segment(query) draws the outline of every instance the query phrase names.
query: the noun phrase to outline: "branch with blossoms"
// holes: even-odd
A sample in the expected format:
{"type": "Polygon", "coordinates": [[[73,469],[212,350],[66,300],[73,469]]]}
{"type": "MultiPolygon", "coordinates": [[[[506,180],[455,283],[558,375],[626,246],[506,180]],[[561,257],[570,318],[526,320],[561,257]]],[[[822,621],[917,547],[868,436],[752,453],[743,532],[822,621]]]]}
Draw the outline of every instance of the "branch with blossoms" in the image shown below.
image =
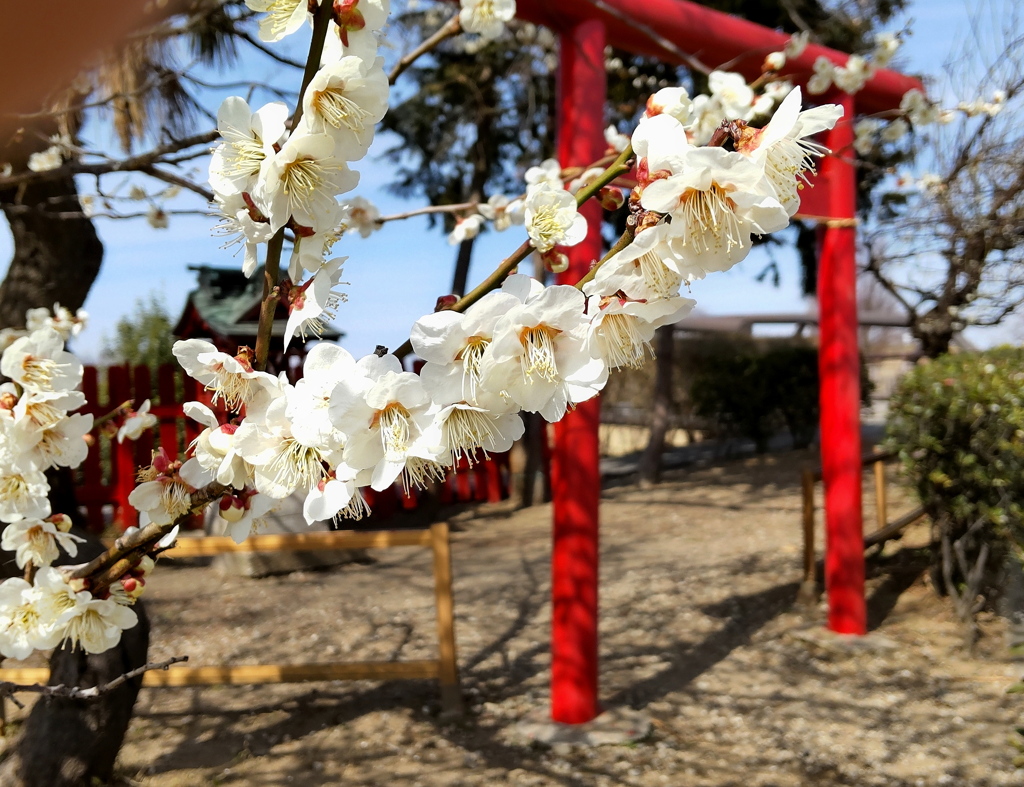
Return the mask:
{"type": "MultiPolygon", "coordinates": [[[[406,347],[357,359],[339,346],[320,342],[305,357],[302,377],[295,385],[266,369],[277,306],[288,310],[282,344],[319,334],[346,302],[341,287],[345,257],[331,256],[345,235],[382,222],[368,204],[348,196],[359,180],[352,166],[364,157],[388,105],[390,82],[378,53],[388,0],[336,0],[319,4],[296,0],[247,0],[261,16],[259,38],[267,46],[313,22],[313,31],[296,107],[275,101],[253,110],[241,96],[225,99],[218,112],[219,143],[212,155],[208,182],[222,222],[218,230],[244,248],[243,272],[265,280],[256,345],[229,355],[196,338],[173,345],[178,364],[210,393],[215,409],[195,401],[184,404],[185,414],[204,428],[180,460],[157,452],[129,497],[142,523],[94,560],[76,567],[52,568],[60,550],[73,557],[78,549],[62,515],[49,511],[43,470],[55,464],[75,465],[92,419],[70,413],[81,405],[81,364],[64,350],[61,334],[46,325],[14,341],[3,353],[2,371],[14,381],[0,412],[1,427],[26,436],[22,443],[0,442],[3,537],[27,576],[0,584],[0,653],[11,656],[68,640],[92,652],[109,647],[136,618],[130,606],[186,515],[215,504],[222,530],[241,543],[267,513],[288,496],[300,495],[305,521],[356,521],[370,513],[361,490],[424,487],[457,463],[508,450],[524,433],[522,412],[539,413],[550,422],[602,391],[612,370],[645,364],[655,329],[684,317],[695,304],[680,288],[738,263],[752,249],[753,237],[785,228],[799,205],[798,191],[824,149],[810,137],[833,126],[842,112],[832,105],[803,110],[800,89],[758,95],[737,74],[711,73],[712,95],[692,98],[682,87],[656,92],[632,135],[608,131],[609,152],[593,165],[569,171],[552,161],[527,170],[524,195],[467,206],[462,223],[489,221],[502,230],[521,222],[528,237],[464,298],[442,297],[438,310],[414,321],[406,347]],[[549,286],[514,271],[531,254],[556,273],[568,265],[564,249],[582,241],[589,228],[578,207],[594,198],[609,210],[628,209],[627,231],[577,286],[549,286]],[[418,375],[404,370],[399,356],[409,349],[426,362],[418,375]],[[633,172],[631,193],[624,195],[621,177],[633,172]]],[[[457,25],[468,34],[495,38],[515,9],[512,0],[463,0],[457,25]]],[[[126,439],[146,428],[145,405],[122,423],[126,439]]]]}

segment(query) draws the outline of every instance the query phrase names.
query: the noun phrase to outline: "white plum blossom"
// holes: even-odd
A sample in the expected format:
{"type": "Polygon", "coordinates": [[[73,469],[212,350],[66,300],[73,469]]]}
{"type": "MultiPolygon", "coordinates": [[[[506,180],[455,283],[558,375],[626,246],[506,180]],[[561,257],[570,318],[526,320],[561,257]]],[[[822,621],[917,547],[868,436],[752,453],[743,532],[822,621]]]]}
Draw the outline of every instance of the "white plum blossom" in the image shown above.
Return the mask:
{"type": "Polygon", "coordinates": [[[775,196],[792,217],[800,207],[799,189],[810,183],[805,173],[815,173],[815,158],[828,154],[828,149],[808,139],[813,135],[832,128],[842,115],[842,108],[834,104],[824,105],[800,112],[802,92],[796,87],[783,101],[773,117],[763,129],[753,130],[736,146],[738,151],[759,161],[775,196]]]}
{"type": "Polygon", "coordinates": [[[883,129],[880,136],[883,141],[893,143],[898,141],[904,137],[910,130],[909,124],[902,118],[895,118],[883,129]]]}
{"type": "Polygon", "coordinates": [[[0,541],[0,548],[15,552],[16,566],[23,569],[30,560],[37,568],[51,565],[59,556],[61,548],[71,557],[77,556],[77,543],[85,540],[66,531],[71,527],[70,519],[62,515],[45,520],[34,518],[23,519],[5,526],[0,541]]]}
{"type": "Polygon", "coordinates": [[[65,342],[77,335],[84,329],[89,316],[85,310],[80,308],[75,313],[55,302],[52,312],[44,307],[26,310],[26,332],[31,333],[41,328],[51,328],[57,331],[65,342]]]}
{"type": "Polygon", "coordinates": [[[870,62],[860,55],[850,55],[845,66],[835,68],[832,78],[837,87],[848,94],[852,94],[860,91],[875,72],[875,68],[870,62]]]}
{"type": "Polygon", "coordinates": [[[855,123],[854,130],[855,137],[853,145],[854,149],[861,155],[867,156],[875,148],[875,136],[884,124],[879,120],[874,118],[862,118],[855,123]]]}
{"type": "Polygon", "coordinates": [[[9,578],[0,583],[0,654],[8,658],[25,659],[38,647],[40,639],[44,633],[42,626],[44,620],[38,605],[39,596],[32,584],[21,578],[9,578]]]}
{"type": "Polygon", "coordinates": [[[940,112],[938,107],[930,102],[924,94],[919,89],[910,89],[901,97],[900,109],[914,126],[928,125],[937,121],[940,112]]]}
{"type": "Polygon", "coordinates": [[[678,296],[650,301],[629,299],[619,294],[591,298],[588,310],[593,316],[589,326],[590,351],[594,355],[602,358],[610,370],[626,367],[641,368],[645,361],[647,353],[654,354],[650,344],[656,329],[660,326],[677,322],[691,311],[696,302],[691,299],[678,296]]]}
{"type": "Polygon", "coordinates": [[[836,68],[830,59],[823,55],[819,55],[815,60],[813,64],[813,74],[807,84],[808,93],[815,95],[825,93],[831,86],[836,73],[836,68]]]}
{"type": "Polygon", "coordinates": [[[715,70],[708,77],[708,85],[713,99],[719,103],[723,113],[727,119],[747,119],[755,98],[754,93],[741,74],[715,70]]]}
{"type": "Polygon", "coordinates": [[[564,185],[561,175],[561,166],[555,158],[545,160],[538,165],[531,167],[526,170],[524,178],[529,191],[538,186],[546,184],[555,189],[561,189],[564,185]]]}
{"type": "Polygon", "coordinates": [[[719,147],[687,147],[682,127],[670,117],[660,116],[651,119],[637,130],[635,137],[643,132],[652,150],[670,146],[680,152],[649,167],[652,173],[664,167],[669,176],[653,180],[643,188],[640,201],[643,208],[672,216],[669,233],[676,238],[683,254],[694,264],[708,271],[727,269],[744,258],[751,248],[751,235],[773,232],[788,225],[789,215],[767,185],[763,165],[739,153],[719,147]]]}
{"type": "Polygon", "coordinates": [[[42,519],[50,516],[51,510],[48,498],[49,486],[44,473],[31,464],[19,465],[0,455],[0,521],[11,522],[25,517],[42,519]]]}
{"type": "Polygon", "coordinates": [[[338,257],[327,262],[303,285],[293,286],[289,294],[289,316],[285,330],[284,343],[286,348],[296,334],[305,339],[307,332],[313,334],[316,338],[320,338],[325,327],[337,317],[337,308],[348,296],[333,289],[343,282],[339,279],[343,274],[343,264],[348,257],[338,257]]]}
{"type": "Polygon", "coordinates": [[[461,7],[459,18],[463,29],[467,32],[480,34],[484,39],[492,40],[501,36],[507,22],[514,18],[516,11],[516,5],[515,0],[460,0],[461,7]]]}
{"type": "MultiPolygon", "coordinates": [[[[421,376],[426,380],[449,376],[454,378],[459,390],[458,400],[477,404],[480,391],[481,362],[486,349],[492,340],[495,327],[505,313],[524,302],[504,288],[490,292],[462,313],[446,310],[424,316],[414,324],[411,333],[411,343],[416,354],[427,362],[421,371],[421,376]]],[[[506,281],[508,287],[517,280],[529,278],[517,273],[506,281]]]]}
{"type": "Polygon", "coordinates": [[[275,233],[268,219],[255,204],[251,196],[247,192],[227,195],[215,194],[215,200],[222,220],[214,229],[214,233],[227,239],[221,248],[228,248],[235,245],[243,245],[244,253],[242,270],[247,277],[251,277],[259,265],[258,249],[260,243],[267,243],[275,233]]]}
{"type": "Polygon", "coordinates": [[[347,199],[342,205],[342,212],[340,222],[343,231],[347,233],[357,233],[365,239],[381,226],[379,221],[381,214],[378,208],[369,200],[360,196],[347,199]]]}
{"type": "Polygon", "coordinates": [[[204,469],[195,457],[182,463],[168,460],[162,448],[154,458],[153,466],[138,473],[142,482],[129,494],[128,501],[136,510],[147,515],[149,521],[158,525],[170,524],[191,511],[192,493],[210,482],[214,474],[204,469]]]}
{"type": "Polygon", "coordinates": [[[242,543],[254,529],[259,527],[263,521],[263,517],[270,513],[279,502],[273,498],[250,490],[244,490],[236,494],[224,496],[220,501],[217,513],[226,524],[226,534],[232,538],[236,543],[242,543]]]}
{"type": "Polygon", "coordinates": [[[213,473],[214,480],[223,485],[240,490],[252,479],[252,469],[234,450],[234,434],[238,426],[232,423],[220,424],[215,414],[205,405],[199,402],[188,402],[183,405],[184,414],[207,427],[196,439],[191,446],[195,457],[202,468],[213,473]]]}
{"type": "Polygon", "coordinates": [[[875,34],[874,39],[874,50],[872,54],[872,61],[878,67],[883,68],[887,66],[898,50],[902,42],[896,35],[890,32],[880,32],[875,34]]]}
{"type": "Polygon", "coordinates": [[[303,270],[314,273],[321,269],[327,256],[344,231],[345,207],[334,201],[329,205],[325,203],[321,215],[323,229],[311,233],[307,230],[297,233],[293,243],[293,249],[288,268],[289,275],[293,281],[300,281],[303,270]]]}
{"type": "Polygon", "coordinates": [[[689,123],[693,114],[693,104],[687,90],[682,87],[667,87],[660,89],[649,97],[646,106],[644,118],[648,118],[663,114],[669,115],[685,126],[689,123]]]}
{"type": "Polygon", "coordinates": [[[775,51],[768,54],[765,58],[763,65],[763,70],[774,71],[778,71],[785,67],[786,63],[786,55],[782,52],[775,51]]]}
{"type": "Polygon", "coordinates": [[[345,441],[345,434],[335,427],[330,416],[331,395],[340,382],[346,378],[362,375],[353,356],[341,347],[323,341],[312,348],[303,362],[303,374],[289,394],[285,415],[291,420],[293,434],[304,443],[320,447],[330,458],[332,467],[338,466],[338,457],[331,452],[340,450],[345,441]]]}
{"type": "Polygon", "coordinates": [[[79,605],[92,594],[79,594],[70,586],[60,570],[48,566],[38,569],[34,581],[34,607],[41,617],[35,645],[37,649],[46,649],[57,647],[65,637],[65,622],[73,616],[79,605]]]}
{"type": "Polygon", "coordinates": [[[575,287],[560,285],[546,288],[538,295],[511,309],[496,325],[493,340],[486,348],[481,364],[481,386],[486,389],[503,392],[525,411],[538,412],[550,422],[560,420],[570,405],[588,400],[597,394],[607,380],[607,369],[603,362],[592,357],[586,347],[586,318],[584,314],[585,298],[575,287]]]}
{"type": "Polygon", "coordinates": [[[253,467],[254,486],[259,493],[280,501],[298,490],[305,494],[327,476],[327,466],[336,456],[337,448],[325,448],[319,439],[309,439],[309,432],[294,431],[292,420],[287,415],[290,402],[295,397],[294,388],[286,384],[283,389],[283,395],[273,400],[267,408],[263,417],[256,422],[247,418],[234,434],[234,450],[253,467]]]}
{"type": "Polygon", "coordinates": [[[150,412],[151,402],[147,398],[137,411],[132,412],[125,418],[124,422],[117,432],[117,439],[120,444],[126,439],[133,441],[138,440],[145,431],[157,425],[158,421],[157,417],[150,412]]]}
{"type": "Polygon", "coordinates": [[[43,393],[71,391],[80,384],[83,372],[83,365],[73,354],[64,351],[64,339],[54,328],[44,327],[15,341],[4,351],[0,365],[0,372],[30,392],[43,393]]]}
{"type": "Polygon", "coordinates": [[[810,34],[809,31],[802,31],[792,35],[786,43],[783,49],[783,53],[787,58],[792,59],[798,58],[805,50],[809,41],[810,34]]]}
{"type": "Polygon", "coordinates": [[[604,132],[605,141],[610,149],[618,153],[624,151],[629,144],[630,140],[629,136],[621,133],[617,129],[614,125],[609,125],[604,132]]]}
{"type": "Polygon", "coordinates": [[[77,467],[86,457],[89,449],[84,437],[91,431],[94,417],[90,414],[71,414],[61,419],[57,424],[41,429],[33,428],[30,421],[20,421],[13,434],[14,442],[25,458],[36,467],[43,470],[53,467],[77,467]]]}
{"type": "Polygon", "coordinates": [[[354,374],[342,379],[331,395],[330,413],[333,424],[348,436],[344,451],[344,461],[355,470],[372,469],[370,487],[378,492],[385,489],[401,476],[407,485],[422,486],[430,477],[444,477],[436,460],[441,451],[440,446],[425,445],[420,439],[431,422],[431,399],[419,376],[401,370],[401,363],[392,355],[378,356],[370,355],[357,362],[360,375],[354,374]]]}
{"type": "Polygon", "coordinates": [[[497,194],[491,196],[487,202],[479,205],[478,210],[483,217],[492,222],[495,230],[503,231],[514,225],[520,225],[524,223],[524,202],[519,199],[511,200],[505,195],[497,194]]]}
{"type": "Polygon", "coordinates": [[[579,243],[586,237],[587,229],[586,219],[578,212],[575,196],[564,190],[542,183],[530,190],[525,203],[525,220],[528,233],[535,248],[542,253],[549,251],[557,245],[571,246],[579,243]]]}
{"type": "Polygon", "coordinates": [[[246,101],[236,96],[231,96],[223,101],[218,111],[218,130],[224,141],[214,149],[210,166],[210,184],[217,194],[223,196],[251,192],[255,185],[263,162],[275,153],[275,146],[284,136],[288,112],[286,104],[278,102],[268,103],[255,112],[251,111],[246,101]]]}
{"type": "Polygon", "coordinates": [[[57,169],[63,164],[63,148],[60,146],[52,146],[40,152],[33,153],[28,157],[27,166],[31,171],[39,173],[57,169]]]}
{"type": "Polygon", "coordinates": [[[367,62],[355,56],[347,56],[320,69],[309,84],[303,96],[303,121],[312,133],[328,133],[335,141],[333,156],[351,161],[362,158],[372,142],[375,126],[385,115],[388,105],[389,83],[382,67],[382,61],[367,62]]]}
{"type": "Polygon", "coordinates": [[[78,594],[80,602],[66,614],[66,619],[62,621],[65,638],[70,644],[79,646],[88,653],[101,653],[115,646],[120,640],[122,631],[135,626],[138,619],[134,611],[110,598],[104,599],[96,599],[87,591],[82,591],[78,594]]]}
{"type": "Polygon", "coordinates": [[[336,205],[335,196],[351,190],[358,184],[359,174],[349,169],[345,161],[334,156],[335,142],[329,134],[297,133],[291,135],[276,154],[265,159],[259,180],[253,193],[257,205],[268,218],[275,232],[292,219],[299,225],[317,230],[327,229],[323,217],[332,215],[336,205]]]}
{"type": "Polygon", "coordinates": [[[458,245],[477,236],[482,228],[484,221],[484,216],[478,213],[475,213],[465,217],[456,217],[456,223],[454,229],[448,236],[447,240],[449,245],[458,245]]]}
{"type": "Polygon", "coordinates": [[[258,34],[261,40],[268,42],[275,42],[299,30],[307,19],[308,11],[308,0],[245,0],[247,6],[254,11],[268,14],[260,20],[258,34]]]}
{"type": "Polygon", "coordinates": [[[251,351],[245,350],[234,356],[218,351],[212,343],[202,340],[191,339],[176,342],[172,348],[173,353],[184,370],[213,393],[212,404],[222,401],[232,411],[238,411],[242,405],[250,405],[279,383],[277,379],[267,373],[253,370],[251,363],[251,351]]]}
{"type": "Polygon", "coordinates": [[[593,279],[584,286],[584,292],[588,295],[611,295],[620,292],[635,300],[652,300],[673,298],[678,295],[682,282],[704,278],[707,272],[704,268],[691,264],[679,252],[674,244],[669,225],[661,223],[636,234],[633,242],[608,259],[597,271],[593,279]]]}
{"type": "Polygon", "coordinates": [[[316,486],[311,489],[304,502],[303,515],[308,525],[321,521],[331,521],[338,522],[344,519],[359,520],[369,515],[370,510],[359,490],[358,474],[345,464],[337,471],[333,471],[316,486]]]}

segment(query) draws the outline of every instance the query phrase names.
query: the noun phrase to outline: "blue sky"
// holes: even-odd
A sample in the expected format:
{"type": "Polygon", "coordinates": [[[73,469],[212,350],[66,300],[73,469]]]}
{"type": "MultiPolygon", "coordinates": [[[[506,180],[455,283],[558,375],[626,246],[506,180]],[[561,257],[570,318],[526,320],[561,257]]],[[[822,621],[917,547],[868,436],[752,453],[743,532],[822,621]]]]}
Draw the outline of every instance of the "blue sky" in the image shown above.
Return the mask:
{"type": "MultiPolygon", "coordinates": [[[[333,253],[350,257],[344,269],[349,301],[340,308],[336,326],[345,333],[342,345],[358,357],[380,344],[394,348],[404,340],[414,319],[432,309],[435,299],[450,288],[454,252],[438,229],[428,230],[426,219],[420,218],[390,224],[367,240],[346,236],[333,253]]],[[[107,250],[102,269],[85,306],[91,316],[90,328],[76,342],[75,350],[85,359],[94,362],[118,318],[132,312],[135,300],[157,291],[164,299],[170,313],[176,318],[195,279],[186,267],[193,264],[230,265],[239,263],[210,232],[215,220],[204,216],[172,216],[169,230],[153,230],[143,221],[98,221],[96,225],[107,250]]],[[[795,257],[787,251],[776,252],[782,286],[754,280],[770,261],[764,252],[757,251],[729,272],[712,275],[692,287],[702,313],[721,314],[804,311],[808,306],[799,292],[799,273],[795,257]]],[[[962,0],[914,1],[909,8],[913,34],[901,50],[898,65],[908,72],[939,74],[944,61],[958,42],[953,37],[967,28],[968,8],[962,0]]],[[[369,198],[386,214],[410,209],[423,203],[396,199],[383,188],[391,180],[387,164],[377,159],[387,140],[378,140],[368,158],[354,166],[361,172],[361,184],[355,192],[369,198]]],[[[502,233],[487,232],[476,246],[470,284],[489,273],[488,265],[519,245],[524,235],[521,227],[502,233]]],[[[1013,335],[1011,328],[971,335],[980,344],[998,343],[1013,335]]],[[[0,260],[9,259],[11,245],[7,227],[0,227],[0,260]]],[[[186,195],[168,207],[203,209],[202,200],[186,195]]],[[[269,78],[271,67],[261,58],[259,66],[269,78]]],[[[287,73],[282,76],[297,81],[296,75],[287,73]]]]}

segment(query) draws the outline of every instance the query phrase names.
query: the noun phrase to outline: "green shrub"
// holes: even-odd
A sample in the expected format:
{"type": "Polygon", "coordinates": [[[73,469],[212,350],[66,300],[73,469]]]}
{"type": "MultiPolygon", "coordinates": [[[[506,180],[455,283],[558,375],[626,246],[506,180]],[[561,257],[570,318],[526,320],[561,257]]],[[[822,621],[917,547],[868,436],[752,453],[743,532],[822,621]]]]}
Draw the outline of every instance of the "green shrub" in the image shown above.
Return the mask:
{"type": "MultiPolygon", "coordinates": [[[[818,429],[819,413],[818,352],[814,346],[790,341],[736,347],[731,353],[707,358],[694,375],[690,393],[698,415],[713,418],[722,426],[753,440],[759,451],[766,451],[769,438],[784,427],[790,432],[795,447],[807,447],[818,429]]],[[[861,367],[862,402],[868,402],[872,387],[862,362],[861,367]]]]}
{"type": "Polygon", "coordinates": [[[973,627],[973,617],[980,607],[978,599],[993,594],[996,575],[1008,554],[1020,559],[1024,535],[1024,349],[1005,347],[985,352],[947,355],[915,368],[901,382],[891,398],[886,440],[889,448],[899,452],[904,472],[914,485],[922,505],[937,525],[941,549],[936,554],[937,567],[941,569],[941,583],[957,603],[960,616],[973,627]]]}

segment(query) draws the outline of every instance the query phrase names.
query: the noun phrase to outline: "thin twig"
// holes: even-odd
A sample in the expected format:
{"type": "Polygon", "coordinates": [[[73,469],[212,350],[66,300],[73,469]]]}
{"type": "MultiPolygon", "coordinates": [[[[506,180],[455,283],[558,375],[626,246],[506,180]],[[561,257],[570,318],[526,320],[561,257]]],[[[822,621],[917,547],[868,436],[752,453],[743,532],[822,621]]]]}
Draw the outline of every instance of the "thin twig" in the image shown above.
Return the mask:
{"type": "Polygon", "coordinates": [[[426,39],[418,46],[399,60],[389,76],[389,84],[394,85],[400,75],[411,66],[414,61],[424,54],[430,51],[446,39],[460,33],[462,29],[459,16],[457,13],[432,35],[426,39]]]}
{"type": "MultiPolygon", "coordinates": [[[[107,160],[99,162],[87,163],[72,161],[54,169],[40,172],[28,171],[0,178],[0,191],[23,183],[56,180],[72,175],[83,174],[101,175],[116,172],[141,171],[158,163],[164,163],[164,157],[197,145],[207,144],[216,140],[219,136],[219,131],[213,130],[194,135],[180,140],[173,140],[157,146],[150,151],[118,160],[107,160]]],[[[195,184],[185,181],[190,189],[194,191],[195,184]]]]}
{"type": "Polygon", "coordinates": [[[167,670],[171,665],[189,661],[188,655],[175,657],[159,662],[148,663],[121,675],[107,683],[88,688],[82,688],[62,685],[18,684],[7,681],[0,681],[0,698],[8,698],[22,710],[25,706],[12,695],[16,693],[34,693],[49,697],[58,697],[67,699],[86,700],[95,699],[114,690],[129,681],[149,671],[160,670],[167,670]]]}
{"type": "Polygon", "coordinates": [[[676,57],[690,68],[706,75],[711,73],[712,69],[697,58],[685,52],[668,39],[661,35],[654,29],[644,24],[638,22],[627,14],[601,0],[588,0],[592,5],[614,17],[621,23],[643,34],[658,46],[668,53],[676,57]]]}
{"type": "MultiPolygon", "coordinates": [[[[499,287],[508,276],[534,249],[531,239],[527,239],[521,246],[501,263],[483,282],[461,298],[451,307],[452,311],[463,312],[489,292],[499,287]]],[[[575,194],[578,207],[594,196],[603,188],[620,176],[630,171],[632,164],[633,151],[631,146],[627,146],[603,173],[575,194]]],[[[400,358],[412,351],[411,341],[407,340],[393,354],[400,358]]]]}
{"type": "Polygon", "coordinates": [[[420,215],[455,212],[474,209],[478,206],[479,202],[465,202],[452,204],[427,206],[400,213],[392,214],[380,217],[376,220],[378,224],[383,224],[388,222],[410,218],[420,215]]]}

